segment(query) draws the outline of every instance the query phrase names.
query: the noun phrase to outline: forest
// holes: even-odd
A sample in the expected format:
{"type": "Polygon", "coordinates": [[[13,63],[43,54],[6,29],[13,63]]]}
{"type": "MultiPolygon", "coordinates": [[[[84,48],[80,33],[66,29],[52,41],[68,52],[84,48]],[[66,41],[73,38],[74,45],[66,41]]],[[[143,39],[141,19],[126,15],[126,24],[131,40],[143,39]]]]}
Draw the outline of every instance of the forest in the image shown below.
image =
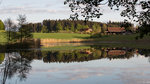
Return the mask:
{"type": "Polygon", "coordinates": [[[78,33],[83,29],[88,29],[88,28],[93,30],[92,33],[105,33],[106,30],[107,32],[107,27],[126,27],[124,28],[128,31],[133,31],[134,26],[133,24],[128,22],[129,23],[119,22],[113,22],[109,21],[108,23],[97,22],[91,21],[86,21],[86,22],[83,20],[43,20],[43,22],[41,23],[30,23],[26,25],[29,25],[32,30],[32,32],[40,33],[44,33],[59,32],[73,32],[78,33]]]}

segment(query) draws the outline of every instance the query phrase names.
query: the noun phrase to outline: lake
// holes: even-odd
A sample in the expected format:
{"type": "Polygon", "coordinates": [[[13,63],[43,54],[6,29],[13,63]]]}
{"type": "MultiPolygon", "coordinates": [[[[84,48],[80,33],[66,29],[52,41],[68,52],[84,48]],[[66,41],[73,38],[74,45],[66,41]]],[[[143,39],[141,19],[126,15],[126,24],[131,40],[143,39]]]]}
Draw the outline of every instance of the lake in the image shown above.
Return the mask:
{"type": "Polygon", "coordinates": [[[61,47],[41,48],[37,48],[18,50],[13,50],[4,51],[6,50],[0,51],[0,80],[1,84],[150,84],[150,49],[139,48],[121,47],[114,47],[95,45],[76,45],[78,46],[65,47],[61,47]]]}

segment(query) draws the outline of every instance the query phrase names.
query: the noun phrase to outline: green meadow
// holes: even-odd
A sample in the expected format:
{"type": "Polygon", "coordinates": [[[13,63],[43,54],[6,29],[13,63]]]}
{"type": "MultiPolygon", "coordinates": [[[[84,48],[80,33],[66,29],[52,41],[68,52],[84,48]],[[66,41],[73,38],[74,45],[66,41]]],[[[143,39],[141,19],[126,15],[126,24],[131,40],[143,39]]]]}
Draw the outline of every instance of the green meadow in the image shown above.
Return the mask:
{"type": "MultiPolygon", "coordinates": [[[[96,38],[96,40],[101,41],[139,41],[135,39],[137,38],[136,37],[139,35],[137,34],[133,34],[129,35],[108,35],[110,36],[106,35],[108,36],[103,36],[99,38],[96,38]]],[[[141,39],[138,40],[144,40],[142,41],[146,40],[150,40],[150,36],[146,36],[141,39]]]]}
{"type": "Polygon", "coordinates": [[[86,39],[90,37],[90,35],[89,34],[85,34],[71,33],[33,33],[33,38],[38,39],[86,39]]]}
{"type": "MultiPolygon", "coordinates": [[[[67,39],[66,40],[70,39],[68,40],[75,39],[84,39],[82,40],[87,39],[91,39],[90,36],[90,34],[85,34],[71,33],[33,33],[33,38],[36,39],[65,39],[63,40],[67,39]]],[[[115,41],[136,41],[134,42],[139,41],[150,41],[150,36],[146,36],[142,39],[138,40],[135,39],[138,34],[134,34],[130,35],[115,35],[103,36],[99,38],[93,38],[95,42],[96,41],[108,41],[106,42],[110,41],[108,42],[115,41]]],[[[6,36],[6,32],[2,31],[0,31],[0,43],[7,42],[6,36]]]]}
{"type": "MultiPolygon", "coordinates": [[[[71,33],[33,33],[33,38],[38,39],[90,39],[90,34],[85,34],[71,33]]],[[[98,41],[136,41],[136,39],[135,39],[138,34],[132,34],[130,35],[109,35],[103,36],[99,38],[92,38],[98,41]]],[[[142,39],[139,40],[150,40],[150,36],[146,36],[142,39]]]]}

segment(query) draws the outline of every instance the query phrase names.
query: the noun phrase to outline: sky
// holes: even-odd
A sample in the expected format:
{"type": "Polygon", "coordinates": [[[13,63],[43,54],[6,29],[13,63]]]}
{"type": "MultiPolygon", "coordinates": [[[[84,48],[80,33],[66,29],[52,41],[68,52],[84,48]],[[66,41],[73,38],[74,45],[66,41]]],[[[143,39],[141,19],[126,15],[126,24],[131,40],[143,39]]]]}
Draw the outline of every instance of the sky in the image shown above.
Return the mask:
{"type": "MultiPolygon", "coordinates": [[[[69,5],[64,5],[64,0],[2,0],[1,4],[0,5],[0,19],[3,21],[7,19],[7,18],[11,18],[12,20],[16,22],[18,20],[16,20],[19,14],[25,14],[28,22],[33,22],[33,23],[37,22],[41,22],[46,19],[56,20],[61,19],[69,19],[71,12],[69,7],[67,6],[69,5]]],[[[120,15],[120,11],[116,11],[112,10],[106,6],[103,6],[102,9],[104,15],[99,19],[94,19],[94,21],[100,22],[117,21],[124,21],[125,18],[121,17],[120,15]]],[[[79,17],[79,19],[84,19],[81,17],[79,17]]]]}

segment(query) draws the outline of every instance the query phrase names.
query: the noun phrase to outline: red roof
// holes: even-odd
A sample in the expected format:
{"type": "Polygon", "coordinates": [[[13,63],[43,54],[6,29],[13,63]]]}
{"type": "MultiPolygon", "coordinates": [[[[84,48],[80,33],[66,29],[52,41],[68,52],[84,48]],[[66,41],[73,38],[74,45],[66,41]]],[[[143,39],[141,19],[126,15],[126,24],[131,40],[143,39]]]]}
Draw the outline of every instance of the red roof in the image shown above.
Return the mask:
{"type": "Polygon", "coordinates": [[[108,53],[108,55],[115,56],[121,55],[125,55],[126,53],[126,51],[122,50],[110,50],[108,53]]]}
{"type": "Polygon", "coordinates": [[[125,28],[117,27],[108,27],[108,32],[125,32],[125,28]]]}

